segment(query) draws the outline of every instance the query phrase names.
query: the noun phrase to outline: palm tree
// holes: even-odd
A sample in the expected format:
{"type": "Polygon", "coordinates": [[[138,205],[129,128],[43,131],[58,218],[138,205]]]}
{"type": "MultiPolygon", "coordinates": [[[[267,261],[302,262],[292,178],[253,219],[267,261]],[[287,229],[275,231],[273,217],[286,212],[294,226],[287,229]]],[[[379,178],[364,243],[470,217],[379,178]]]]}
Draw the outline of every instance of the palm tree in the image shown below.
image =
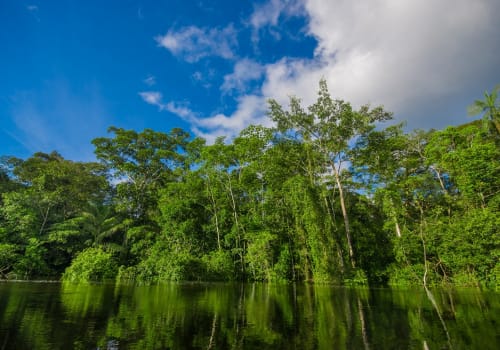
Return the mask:
{"type": "Polygon", "coordinates": [[[75,217],[64,221],[64,222],[53,225],[51,235],[52,239],[64,242],[72,236],[82,236],[88,239],[84,242],[85,246],[99,247],[100,246],[109,251],[121,251],[123,247],[115,242],[117,240],[111,238],[123,231],[123,222],[114,212],[111,206],[99,203],[89,203],[87,208],[81,212],[75,217]]]}
{"type": "Polygon", "coordinates": [[[500,90],[500,85],[497,85],[490,94],[485,90],[484,96],[484,100],[476,100],[473,104],[468,107],[468,115],[473,116],[483,114],[483,124],[486,129],[493,124],[493,125],[500,136],[500,102],[498,99],[498,94],[500,90]]]}

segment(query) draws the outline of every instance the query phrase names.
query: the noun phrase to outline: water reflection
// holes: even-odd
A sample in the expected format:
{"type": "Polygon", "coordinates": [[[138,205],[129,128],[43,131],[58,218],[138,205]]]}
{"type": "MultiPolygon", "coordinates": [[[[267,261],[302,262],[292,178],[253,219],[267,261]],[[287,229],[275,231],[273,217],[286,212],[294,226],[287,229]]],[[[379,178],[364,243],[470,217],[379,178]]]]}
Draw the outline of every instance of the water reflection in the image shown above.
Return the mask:
{"type": "Polygon", "coordinates": [[[497,349],[498,343],[499,294],[469,290],[463,291],[437,290],[431,292],[433,302],[425,290],[355,289],[306,285],[228,284],[172,284],[148,287],[97,285],[0,283],[0,349],[255,349],[432,349],[497,349]]]}

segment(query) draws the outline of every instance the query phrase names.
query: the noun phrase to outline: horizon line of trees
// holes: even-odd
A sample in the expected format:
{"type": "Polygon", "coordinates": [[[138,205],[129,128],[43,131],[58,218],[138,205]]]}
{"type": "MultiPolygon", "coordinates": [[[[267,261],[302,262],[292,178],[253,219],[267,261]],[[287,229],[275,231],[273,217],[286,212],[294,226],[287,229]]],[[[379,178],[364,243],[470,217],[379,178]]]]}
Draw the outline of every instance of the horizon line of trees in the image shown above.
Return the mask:
{"type": "Polygon", "coordinates": [[[483,114],[483,118],[464,125],[437,130],[404,132],[402,124],[380,127],[393,116],[381,107],[354,109],[348,102],[332,98],[322,79],[316,103],[306,108],[293,96],[287,109],[271,99],[268,114],[276,127],[249,126],[230,142],[221,137],[211,145],[176,127],[167,133],[146,129],[140,132],[110,126],[110,136],[92,140],[98,162],[76,162],[65,159],[58,153],[37,153],[25,160],[5,156],[0,163],[0,278],[19,279],[49,277],[75,281],[111,280],[145,283],[186,280],[303,281],[349,284],[386,284],[397,285],[450,283],[498,288],[500,277],[500,110],[496,88],[470,109],[471,114],[483,114]]]}

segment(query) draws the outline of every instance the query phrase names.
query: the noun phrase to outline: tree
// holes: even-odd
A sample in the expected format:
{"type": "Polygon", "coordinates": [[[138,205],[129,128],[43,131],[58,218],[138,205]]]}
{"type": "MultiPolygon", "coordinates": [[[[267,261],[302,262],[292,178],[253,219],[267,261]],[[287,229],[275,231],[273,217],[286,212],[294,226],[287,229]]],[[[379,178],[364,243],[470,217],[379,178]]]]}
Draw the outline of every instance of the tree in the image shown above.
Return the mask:
{"type": "Polygon", "coordinates": [[[149,129],[139,132],[110,126],[109,131],[115,135],[111,138],[97,138],[92,141],[95,147],[95,153],[97,157],[108,169],[115,183],[116,194],[114,198],[117,213],[124,217],[125,235],[123,245],[129,250],[124,250],[126,256],[128,251],[133,255],[125,258],[132,264],[137,263],[154,243],[160,230],[158,222],[159,214],[158,206],[159,190],[171,181],[176,181],[177,171],[186,167],[185,149],[189,142],[189,134],[178,128],[173,129],[168,133],[157,132],[149,129]]]}
{"type": "Polygon", "coordinates": [[[23,254],[23,263],[13,268],[25,269],[20,265],[27,267],[28,271],[20,271],[24,273],[41,273],[32,266],[41,266],[45,264],[50,268],[43,268],[45,273],[57,273],[64,269],[77,251],[83,249],[84,235],[79,231],[61,241],[53,235],[60,224],[77,216],[86,206],[89,201],[101,202],[106,195],[107,185],[102,166],[96,163],[73,162],[65,159],[55,151],[49,154],[43,153],[36,153],[26,160],[15,160],[12,172],[14,179],[18,184],[19,189],[3,194],[4,204],[1,210],[5,222],[4,227],[9,233],[8,242],[19,245],[18,253],[23,254]],[[29,257],[40,262],[34,265],[26,261],[29,257]]]}
{"type": "Polygon", "coordinates": [[[205,179],[215,221],[218,243],[219,246],[222,235],[233,256],[237,257],[236,263],[242,277],[245,273],[245,255],[246,247],[245,234],[246,230],[241,215],[241,208],[243,203],[241,193],[241,174],[242,166],[234,145],[224,143],[224,138],[218,138],[214,144],[206,146],[202,149],[200,158],[202,175],[205,179]]]}
{"type": "Polygon", "coordinates": [[[335,182],[335,187],[338,192],[341,208],[351,267],[355,268],[355,258],[352,239],[351,226],[345,200],[344,186],[341,171],[342,164],[350,161],[348,152],[351,141],[361,134],[374,127],[375,122],[384,121],[391,118],[391,114],[378,107],[371,109],[367,106],[362,106],[358,111],[354,110],[348,102],[332,99],[328,91],[326,81],[321,79],[317,101],[306,110],[300,104],[300,100],[294,97],[290,98],[290,110],[286,111],[274,100],[269,100],[271,118],[277,125],[279,131],[286,135],[295,135],[299,139],[314,150],[323,155],[322,168],[335,182]]]}
{"type": "Polygon", "coordinates": [[[95,152],[98,159],[106,165],[117,183],[118,208],[127,213],[129,217],[139,222],[145,222],[149,220],[150,210],[154,210],[157,198],[156,190],[174,178],[175,168],[184,166],[184,158],[182,151],[188,143],[189,134],[177,128],[167,134],[147,129],[139,133],[133,130],[125,130],[121,128],[111,127],[107,130],[114,134],[114,138],[96,138],[92,142],[96,148],[95,152]]]}
{"type": "Polygon", "coordinates": [[[483,100],[476,100],[473,104],[468,107],[468,113],[471,117],[479,114],[483,114],[483,124],[486,130],[490,128],[488,126],[492,124],[495,127],[498,134],[500,137],[500,101],[498,98],[498,94],[500,90],[500,85],[495,86],[490,94],[485,90],[483,100]]]}
{"type": "Polygon", "coordinates": [[[79,237],[82,242],[82,246],[89,247],[101,247],[109,251],[121,251],[123,247],[121,245],[123,239],[124,221],[118,214],[116,214],[112,205],[108,203],[98,202],[89,202],[81,211],[78,215],[62,222],[54,224],[51,228],[50,233],[50,240],[57,241],[68,246],[73,237],[79,237]]]}

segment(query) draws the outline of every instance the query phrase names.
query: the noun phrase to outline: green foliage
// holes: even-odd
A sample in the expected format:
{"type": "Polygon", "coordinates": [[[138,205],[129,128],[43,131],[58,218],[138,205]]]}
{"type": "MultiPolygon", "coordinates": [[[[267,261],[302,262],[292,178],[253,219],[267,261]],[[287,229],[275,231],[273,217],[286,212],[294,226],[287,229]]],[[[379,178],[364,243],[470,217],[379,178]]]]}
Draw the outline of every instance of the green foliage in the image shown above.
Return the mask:
{"type": "Polygon", "coordinates": [[[201,260],[202,260],[206,273],[204,273],[204,280],[215,281],[230,281],[235,280],[236,274],[234,270],[234,265],[232,257],[230,253],[226,251],[219,250],[215,250],[203,256],[201,260]]]}
{"type": "Polygon", "coordinates": [[[118,280],[145,283],[192,280],[303,281],[354,284],[431,284],[448,283],[497,287],[499,279],[500,137],[493,127],[498,127],[498,91],[487,92],[484,101],[475,101],[475,110],[483,114],[489,128],[481,127],[480,121],[436,131],[417,130],[405,133],[402,125],[375,128],[375,124],[390,119],[392,115],[380,107],[355,109],[349,102],[332,98],[322,79],[316,101],[307,108],[302,107],[299,98],[291,97],[288,110],[273,100],[269,101],[269,117],[277,127],[248,126],[232,141],[220,136],[211,146],[178,128],[165,133],[146,129],[141,132],[110,127],[111,136],[92,140],[99,163],[66,161],[59,153],[37,153],[25,160],[4,157],[0,161],[0,278],[26,278],[65,275],[64,279],[83,280],[111,278],[118,272],[118,280]],[[94,267],[93,253],[103,261],[94,267]]]}
{"type": "Polygon", "coordinates": [[[277,262],[274,264],[272,273],[271,277],[271,281],[282,282],[288,281],[292,281],[295,279],[294,272],[295,267],[293,265],[293,258],[291,250],[288,244],[283,244],[280,250],[277,262]]]}
{"type": "Polygon", "coordinates": [[[97,138],[92,141],[96,148],[95,152],[98,158],[111,170],[114,177],[120,180],[117,186],[117,202],[119,211],[126,212],[129,216],[143,221],[150,219],[151,211],[155,211],[156,193],[161,184],[165,184],[176,168],[183,165],[184,157],[180,151],[187,145],[188,134],[180,129],[174,129],[168,134],[146,129],[141,133],[131,130],[125,130],[121,128],[110,127],[108,131],[115,134],[113,138],[97,138]]]}
{"type": "Polygon", "coordinates": [[[35,238],[29,238],[23,254],[19,258],[14,265],[12,273],[16,279],[26,279],[30,277],[40,278],[41,277],[45,277],[50,274],[49,266],[47,264],[45,260],[45,255],[47,254],[47,250],[41,241],[35,238]]]}
{"type": "Polygon", "coordinates": [[[355,274],[359,274],[362,272],[366,280],[363,284],[384,285],[387,281],[387,266],[394,261],[393,243],[385,230],[379,224],[385,220],[381,210],[363,196],[355,195],[350,198],[350,208],[353,219],[353,227],[355,234],[353,235],[354,247],[358,261],[359,268],[354,270],[355,274]]]}
{"type": "Polygon", "coordinates": [[[19,258],[18,248],[15,244],[0,243],[0,278],[4,278],[8,277],[8,274],[12,268],[12,267],[19,258]]]}
{"type": "Polygon", "coordinates": [[[443,233],[440,243],[441,258],[443,262],[451,272],[454,281],[459,280],[463,280],[464,276],[474,276],[474,279],[486,284],[490,284],[489,277],[494,275],[494,269],[500,258],[500,219],[498,212],[487,209],[477,209],[464,216],[454,218],[453,223],[449,225],[443,233]],[[461,276],[459,279],[455,276],[461,276]],[[463,234],[456,234],[460,232],[463,234]]]}
{"type": "Polygon", "coordinates": [[[120,268],[117,280],[124,282],[151,283],[174,281],[189,281],[200,280],[205,271],[203,263],[201,260],[179,246],[170,245],[160,241],[147,250],[147,254],[141,259],[137,265],[126,268],[120,268]]]}
{"type": "Polygon", "coordinates": [[[418,285],[422,285],[422,278],[425,269],[423,264],[415,263],[411,265],[398,265],[394,264],[389,267],[389,279],[388,283],[390,286],[401,287],[405,287],[418,285]]]}
{"type": "Polygon", "coordinates": [[[246,254],[246,261],[249,266],[249,270],[252,280],[257,281],[268,281],[272,279],[273,251],[273,242],[276,238],[276,236],[267,231],[258,231],[254,232],[248,232],[248,244],[246,254]]]}
{"type": "Polygon", "coordinates": [[[490,93],[484,92],[484,100],[476,100],[473,104],[468,107],[468,113],[471,117],[479,114],[483,114],[483,125],[485,130],[491,130],[490,125],[496,128],[497,135],[500,136],[500,100],[498,94],[500,90],[500,85],[496,85],[490,93]]]}
{"type": "Polygon", "coordinates": [[[101,248],[87,248],[77,255],[70,265],[65,271],[62,277],[64,281],[75,282],[83,282],[100,281],[113,280],[117,274],[118,268],[116,260],[110,252],[106,252],[101,248]]]}
{"type": "Polygon", "coordinates": [[[368,286],[369,282],[368,278],[365,272],[361,269],[356,269],[355,271],[351,272],[353,277],[349,277],[345,279],[345,284],[351,286],[368,286]]]}

